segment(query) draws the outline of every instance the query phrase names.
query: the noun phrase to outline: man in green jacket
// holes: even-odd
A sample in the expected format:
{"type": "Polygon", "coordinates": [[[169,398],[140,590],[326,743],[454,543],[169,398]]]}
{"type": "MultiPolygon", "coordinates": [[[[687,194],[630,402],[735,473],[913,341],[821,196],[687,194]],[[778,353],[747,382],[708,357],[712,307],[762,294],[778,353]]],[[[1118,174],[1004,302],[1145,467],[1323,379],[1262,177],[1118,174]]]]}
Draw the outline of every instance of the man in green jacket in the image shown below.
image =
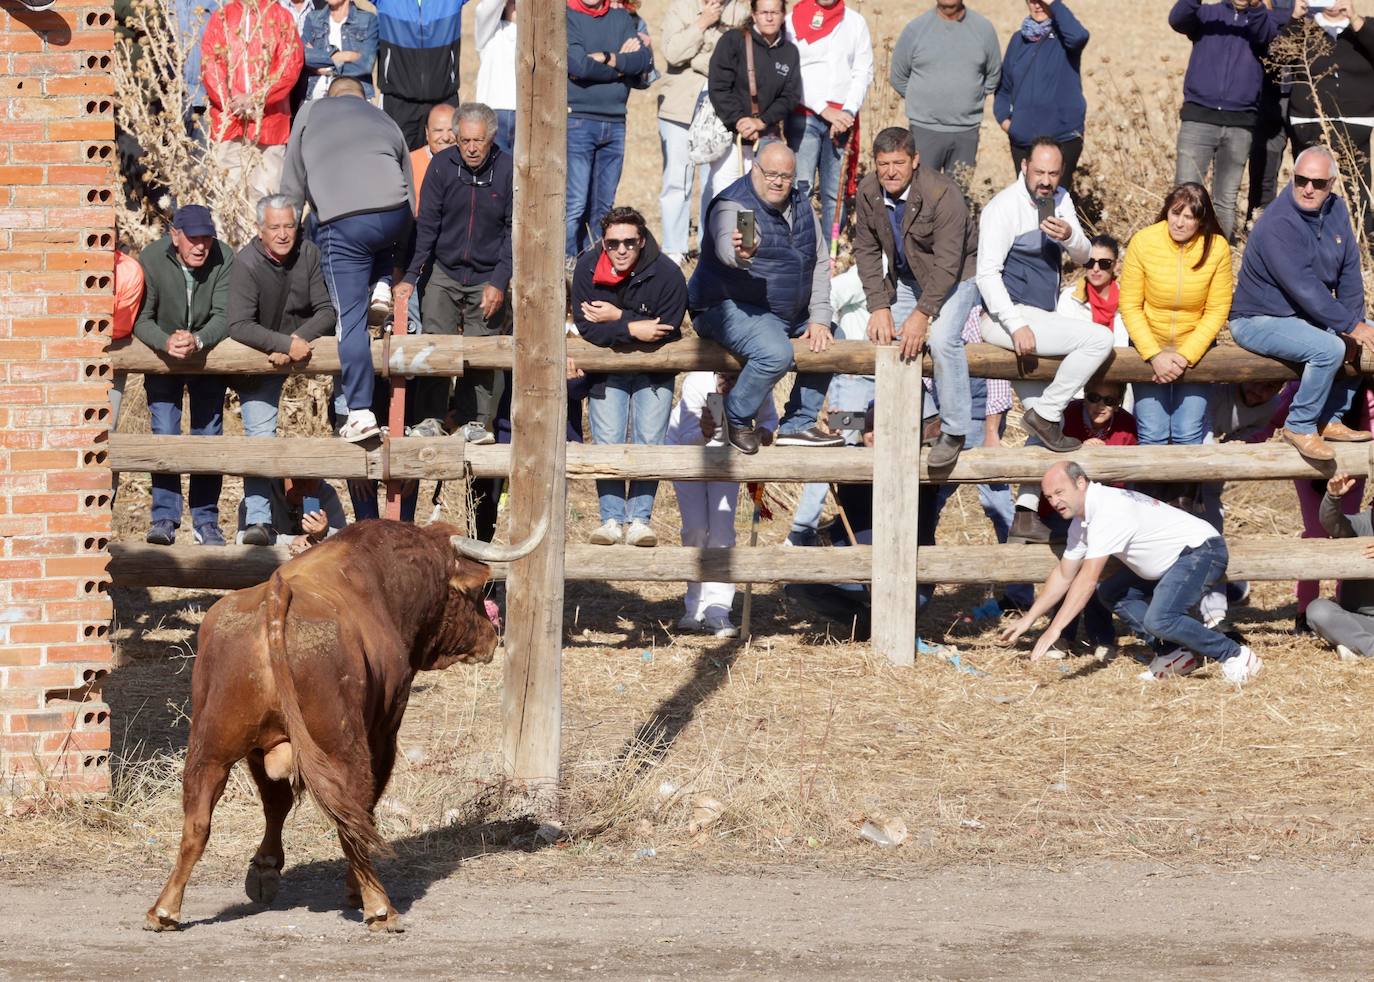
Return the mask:
{"type": "MultiPolygon", "coordinates": [[[[210,210],[202,205],[186,205],[176,210],[171,233],[143,250],[140,257],[145,279],[145,301],[134,327],[135,336],[165,357],[171,365],[196,360],[228,335],[226,310],[233,253],[229,245],[217,239],[210,210]]],[[[226,382],[222,376],[183,374],[160,374],[144,376],[152,431],[156,435],[180,435],[183,395],[189,392],[192,435],[221,435],[226,382]]],[[[145,541],[159,545],[173,545],[183,508],[180,475],[157,474],[152,477],[152,524],[145,541]]],[[[226,544],[218,523],[218,504],[223,478],[218,475],[192,475],[189,493],[195,542],[205,545],[226,544]]]]}

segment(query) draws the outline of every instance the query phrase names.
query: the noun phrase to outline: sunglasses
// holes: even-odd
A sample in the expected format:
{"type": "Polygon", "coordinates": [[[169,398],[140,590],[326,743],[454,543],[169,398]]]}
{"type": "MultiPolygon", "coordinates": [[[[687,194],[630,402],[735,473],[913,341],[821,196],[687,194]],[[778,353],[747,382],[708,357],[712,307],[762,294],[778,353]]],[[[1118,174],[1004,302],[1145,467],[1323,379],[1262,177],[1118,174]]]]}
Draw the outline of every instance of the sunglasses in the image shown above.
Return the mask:
{"type": "Polygon", "coordinates": [[[1296,173],[1293,178],[1296,188],[1303,188],[1309,185],[1313,186],[1316,190],[1321,191],[1326,190],[1331,183],[1331,178],[1311,178],[1296,173]]]}
{"type": "Polygon", "coordinates": [[[619,251],[623,250],[628,251],[638,248],[641,242],[638,237],[626,239],[603,239],[603,243],[604,247],[607,252],[619,251]]]}
{"type": "Polygon", "coordinates": [[[1084,397],[1086,402],[1093,405],[1104,404],[1115,409],[1121,405],[1121,398],[1116,396],[1108,396],[1097,393],[1087,392],[1084,397]]]}
{"type": "Polygon", "coordinates": [[[1112,270],[1117,260],[1108,258],[1101,258],[1099,259],[1089,259],[1085,265],[1086,269],[1099,269],[1103,271],[1108,271],[1112,270]]]}

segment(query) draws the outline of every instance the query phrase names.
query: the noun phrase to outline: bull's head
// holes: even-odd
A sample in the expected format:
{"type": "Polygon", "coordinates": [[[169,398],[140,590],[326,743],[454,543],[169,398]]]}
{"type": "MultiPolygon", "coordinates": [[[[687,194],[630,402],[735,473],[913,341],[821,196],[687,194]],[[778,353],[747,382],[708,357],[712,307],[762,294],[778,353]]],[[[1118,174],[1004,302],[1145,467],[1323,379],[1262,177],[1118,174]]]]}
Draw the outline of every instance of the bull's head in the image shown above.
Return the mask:
{"type": "Polygon", "coordinates": [[[450,536],[450,542],[455,553],[455,562],[440,635],[432,646],[430,658],[421,667],[428,670],[443,669],[456,662],[474,663],[490,661],[498,641],[496,631],[485,611],[484,588],[490,573],[487,563],[516,561],[530,554],[542,541],[548,529],[550,515],[546,512],[528,536],[521,543],[505,546],[459,536],[450,536]]]}

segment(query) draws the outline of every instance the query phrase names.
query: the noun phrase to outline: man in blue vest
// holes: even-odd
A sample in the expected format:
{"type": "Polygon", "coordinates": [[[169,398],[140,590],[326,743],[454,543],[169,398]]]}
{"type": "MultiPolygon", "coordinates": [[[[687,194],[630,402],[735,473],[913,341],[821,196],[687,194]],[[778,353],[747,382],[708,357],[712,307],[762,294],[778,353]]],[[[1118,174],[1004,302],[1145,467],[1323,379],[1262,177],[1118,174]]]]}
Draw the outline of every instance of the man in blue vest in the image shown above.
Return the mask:
{"type": "MultiPolygon", "coordinates": [[[[784,143],[771,141],[759,150],[752,171],[729,186],[710,203],[707,215],[708,236],[689,286],[689,305],[695,330],[746,361],[725,403],[725,429],[728,442],[743,454],[754,454],[760,446],[760,433],[753,423],[759,408],[774,386],[793,366],[792,338],[804,338],[813,352],[825,351],[831,344],[830,262],[819,224],[805,191],[795,187],[795,156],[784,143]],[[753,215],[753,242],[739,229],[745,212],[753,215]]],[[[842,446],[843,437],[822,431],[816,424],[832,374],[798,371],[775,442],[779,446],[842,446]]]]}

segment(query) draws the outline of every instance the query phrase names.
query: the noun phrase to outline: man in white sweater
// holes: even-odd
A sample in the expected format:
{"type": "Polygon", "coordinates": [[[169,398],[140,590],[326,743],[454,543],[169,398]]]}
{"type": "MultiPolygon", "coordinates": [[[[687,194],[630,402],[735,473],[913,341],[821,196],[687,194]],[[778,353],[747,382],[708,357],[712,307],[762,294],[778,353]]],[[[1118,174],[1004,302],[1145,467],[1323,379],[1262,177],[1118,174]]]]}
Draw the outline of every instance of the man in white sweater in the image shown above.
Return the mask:
{"type": "Polygon", "coordinates": [[[1070,193],[1058,186],[1064,157],[1053,140],[1037,140],[1022,168],[1021,178],[997,194],[981,212],[976,279],[984,304],[983,336],[986,341],[1025,357],[1036,355],[1064,358],[1051,383],[1019,382],[1013,384],[1025,410],[1021,425],[1041,443],[1057,453],[1076,450],[1081,442],[1062,433],[1063,409],[1100,367],[1112,351],[1112,334],[1055,312],[1060,290],[1062,252],[1082,266],[1090,256],[1090,243],[1081,228],[1070,193]]]}
{"type": "Polygon", "coordinates": [[[797,157],[796,180],[812,183],[813,193],[818,191],[822,209],[822,230],[826,243],[830,242],[848,142],[874,73],[871,36],[867,23],[857,11],[846,7],[845,0],[799,0],[787,16],[785,27],[788,39],[798,48],[802,83],[803,99],[783,124],[787,141],[797,157]]]}

